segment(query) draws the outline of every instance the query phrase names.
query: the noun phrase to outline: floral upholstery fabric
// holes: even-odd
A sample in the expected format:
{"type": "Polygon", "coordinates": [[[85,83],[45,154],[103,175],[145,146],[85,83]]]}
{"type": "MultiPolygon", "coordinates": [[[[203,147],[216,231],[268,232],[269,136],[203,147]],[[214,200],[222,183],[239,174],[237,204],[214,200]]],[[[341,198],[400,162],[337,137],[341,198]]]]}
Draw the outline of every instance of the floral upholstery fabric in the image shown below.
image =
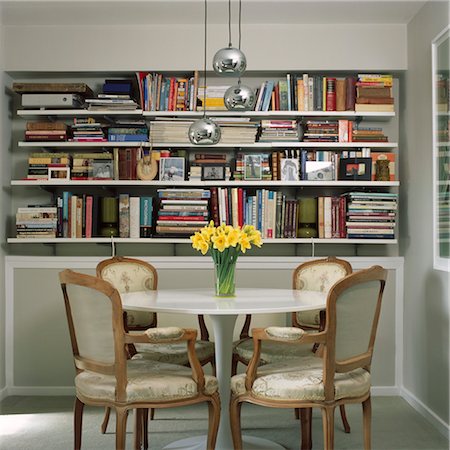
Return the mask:
{"type": "Polygon", "coordinates": [[[184,332],[183,328],[175,327],[159,327],[157,328],[153,328],[147,329],[144,333],[152,340],[166,340],[177,339],[183,336],[184,332]]]}
{"type": "MultiPolygon", "coordinates": [[[[165,401],[190,398],[197,395],[197,386],[192,377],[191,369],[182,366],[141,359],[127,361],[128,381],[126,392],[126,401],[130,402],[139,401],[165,401]]],[[[85,371],[75,376],[75,384],[77,392],[86,397],[99,400],[115,400],[116,380],[114,376],[85,371]]],[[[216,377],[205,375],[205,392],[210,395],[217,391],[218,385],[216,377]]]]}
{"type": "MultiPolygon", "coordinates": [[[[252,394],[260,398],[278,400],[304,400],[319,401],[324,400],[323,369],[323,363],[321,359],[316,357],[305,357],[289,361],[266,365],[258,368],[257,377],[252,387],[252,394]]],[[[369,391],[371,383],[370,373],[363,369],[357,369],[347,373],[335,373],[335,399],[361,396],[369,391]]],[[[245,393],[245,374],[239,374],[231,378],[231,389],[235,395],[245,393]]]]}
{"type": "MultiPolygon", "coordinates": [[[[345,269],[341,265],[328,262],[323,264],[316,264],[306,267],[298,272],[295,282],[296,289],[303,290],[307,290],[323,292],[328,292],[335,283],[346,275],[345,269]]],[[[320,324],[320,310],[310,310],[312,311],[298,312],[297,315],[297,320],[302,325],[318,328],[320,324]]]]}
{"type": "MultiPolygon", "coordinates": [[[[101,275],[103,279],[111,283],[120,293],[151,290],[155,288],[154,273],[146,267],[139,264],[128,262],[109,264],[104,268],[101,275]]],[[[131,310],[127,310],[127,324],[132,327],[141,326],[145,326],[152,323],[155,314],[147,312],[131,310]]]]}
{"type": "MultiPolygon", "coordinates": [[[[261,347],[260,364],[262,365],[299,357],[300,356],[309,356],[312,352],[312,344],[302,345],[290,345],[283,342],[269,341],[263,341],[261,347]]],[[[233,353],[239,356],[240,358],[248,363],[253,355],[253,339],[244,339],[246,340],[237,341],[234,345],[233,353]]]]}
{"type": "Polygon", "coordinates": [[[305,331],[301,329],[294,327],[266,327],[265,331],[267,335],[274,338],[278,338],[286,340],[293,341],[300,339],[305,333],[305,331]]]}
{"type": "MultiPolygon", "coordinates": [[[[180,343],[164,344],[134,344],[138,353],[134,358],[154,360],[155,361],[177,364],[182,365],[186,365],[189,363],[187,351],[187,345],[184,341],[180,343]]],[[[195,348],[198,359],[201,361],[208,359],[214,355],[214,343],[207,341],[196,341],[195,348]]]]}

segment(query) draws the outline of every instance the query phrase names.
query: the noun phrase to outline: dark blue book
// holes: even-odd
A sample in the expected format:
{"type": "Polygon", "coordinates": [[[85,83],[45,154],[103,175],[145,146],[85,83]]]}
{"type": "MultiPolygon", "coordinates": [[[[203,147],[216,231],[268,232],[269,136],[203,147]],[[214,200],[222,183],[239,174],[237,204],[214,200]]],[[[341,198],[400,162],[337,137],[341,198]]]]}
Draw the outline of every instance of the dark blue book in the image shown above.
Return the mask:
{"type": "Polygon", "coordinates": [[[147,142],[148,140],[148,135],[146,134],[108,134],[108,141],[113,142],[147,142]]]}

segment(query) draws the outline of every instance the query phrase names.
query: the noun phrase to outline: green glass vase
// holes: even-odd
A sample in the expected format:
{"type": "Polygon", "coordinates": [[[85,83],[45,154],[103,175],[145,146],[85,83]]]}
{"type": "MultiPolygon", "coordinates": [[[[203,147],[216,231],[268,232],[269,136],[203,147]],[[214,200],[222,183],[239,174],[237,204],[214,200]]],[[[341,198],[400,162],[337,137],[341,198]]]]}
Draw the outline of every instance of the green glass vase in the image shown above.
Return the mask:
{"type": "Polygon", "coordinates": [[[218,297],[233,297],[235,294],[235,273],[237,257],[220,263],[215,263],[215,295],[218,297]]]}

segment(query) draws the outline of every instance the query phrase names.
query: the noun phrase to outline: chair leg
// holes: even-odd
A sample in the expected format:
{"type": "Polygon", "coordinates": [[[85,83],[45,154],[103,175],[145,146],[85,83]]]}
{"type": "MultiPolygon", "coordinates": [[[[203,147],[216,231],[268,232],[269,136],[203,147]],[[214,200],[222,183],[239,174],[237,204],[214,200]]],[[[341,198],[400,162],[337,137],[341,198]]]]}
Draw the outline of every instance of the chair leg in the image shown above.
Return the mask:
{"type": "Polygon", "coordinates": [[[121,407],[116,407],[116,450],[125,450],[126,436],[126,425],[128,412],[125,408],[121,407]]]}
{"type": "Polygon", "coordinates": [[[312,424],[312,408],[300,408],[301,432],[301,450],[312,450],[312,438],[311,434],[312,424]]]}
{"type": "Polygon", "coordinates": [[[294,410],[295,418],[296,420],[300,420],[300,408],[295,408],[294,410]]]}
{"type": "MultiPolygon", "coordinates": [[[[144,450],[148,450],[148,425],[149,413],[149,409],[145,408],[143,411],[142,425],[143,433],[143,448],[144,450]]],[[[154,413],[154,409],[150,409],[151,412],[154,413]]]]}
{"type": "Polygon", "coordinates": [[[143,416],[142,409],[138,407],[135,411],[134,433],[134,450],[140,450],[141,448],[142,436],[143,420],[143,416]]]}
{"type": "Polygon", "coordinates": [[[220,420],[220,400],[217,394],[216,396],[212,396],[211,402],[208,402],[208,425],[207,446],[207,450],[212,450],[215,448],[217,437],[220,420]]]}
{"type": "Polygon", "coordinates": [[[364,448],[366,450],[371,450],[371,398],[369,397],[362,403],[363,413],[363,428],[364,448]]]}
{"type": "Polygon", "coordinates": [[[154,420],[155,413],[155,409],[153,408],[151,409],[150,410],[150,420],[154,420]]]}
{"type": "Polygon", "coordinates": [[[239,361],[238,360],[235,356],[234,354],[232,358],[231,372],[231,376],[233,376],[237,374],[237,369],[239,361]]]}
{"type": "Polygon", "coordinates": [[[82,428],[82,421],[83,415],[84,403],[82,402],[76,397],[74,407],[74,450],[80,450],[81,446],[82,428]]]}
{"type": "Polygon", "coordinates": [[[101,425],[101,433],[104,434],[106,433],[107,428],[110,416],[111,408],[109,407],[105,407],[105,413],[103,421],[101,425]]]}
{"type": "Polygon", "coordinates": [[[241,419],[241,411],[242,403],[233,397],[230,402],[230,420],[232,437],[234,450],[242,450],[242,442],[241,419]]]}
{"type": "Polygon", "coordinates": [[[329,406],[327,407],[323,407],[322,410],[323,432],[324,436],[324,450],[334,450],[334,412],[335,406],[329,406]]]}
{"type": "Polygon", "coordinates": [[[345,433],[350,433],[351,430],[347,418],[346,414],[345,405],[340,405],[340,411],[342,422],[344,429],[345,433]]]}

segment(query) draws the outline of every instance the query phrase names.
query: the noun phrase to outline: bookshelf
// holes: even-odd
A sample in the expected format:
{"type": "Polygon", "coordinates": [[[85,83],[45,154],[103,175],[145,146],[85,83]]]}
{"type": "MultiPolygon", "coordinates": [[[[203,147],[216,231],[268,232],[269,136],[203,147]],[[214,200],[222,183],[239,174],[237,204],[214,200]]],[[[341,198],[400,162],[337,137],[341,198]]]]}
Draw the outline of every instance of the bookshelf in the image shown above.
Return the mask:
{"type": "MultiPolygon", "coordinates": [[[[387,181],[357,180],[238,180],[181,180],[176,182],[114,179],[96,180],[65,180],[55,179],[47,180],[23,179],[27,166],[26,159],[30,152],[90,152],[111,151],[116,148],[138,148],[158,150],[185,150],[190,159],[194,153],[224,151],[227,155],[227,163],[233,161],[237,153],[269,153],[289,149],[310,151],[353,152],[365,147],[375,152],[394,152],[398,163],[398,118],[394,111],[296,111],[292,110],[274,111],[207,111],[208,117],[233,118],[245,118],[251,120],[334,120],[345,119],[360,124],[387,129],[389,142],[288,142],[220,143],[212,147],[197,146],[187,142],[70,142],[25,141],[22,134],[26,121],[53,121],[60,120],[68,124],[75,118],[91,117],[111,123],[118,119],[144,120],[148,125],[159,119],[180,119],[195,120],[203,115],[203,111],[147,111],[139,108],[135,110],[37,109],[24,109],[20,107],[20,96],[14,94],[15,114],[13,121],[16,131],[13,140],[13,165],[11,173],[11,222],[7,244],[14,244],[10,249],[13,254],[15,244],[80,244],[86,245],[111,243],[111,238],[94,236],[90,238],[45,237],[17,238],[14,231],[14,216],[17,208],[31,204],[50,204],[65,190],[81,196],[88,193],[100,196],[118,196],[125,193],[136,196],[145,195],[155,196],[160,188],[203,188],[241,189],[249,191],[268,190],[287,194],[296,198],[341,195],[349,191],[380,192],[397,192],[400,182],[397,174],[395,180],[387,181]]],[[[291,237],[265,238],[264,243],[290,248],[286,253],[299,252],[297,244],[309,244],[332,245],[347,244],[345,251],[355,255],[362,247],[370,255],[375,245],[392,247],[398,243],[397,231],[394,238],[311,238],[291,237]]],[[[186,237],[155,236],[151,237],[131,238],[113,237],[114,243],[123,245],[132,244],[128,249],[133,253],[132,246],[138,244],[170,244],[190,247],[190,240],[186,237]]],[[[93,85],[94,92],[98,91],[102,80],[112,75],[87,74],[82,80],[93,85]]],[[[252,74],[246,83],[256,88],[264,77],[263,73],[252,74]]],[[[54,79],[64,78],[63,74],[46,74],[45,80],[54,79]]],[[[213,78],[213,83],[220,84],[225,80],[213,78]]],[[[385,254],[392,254],[392,250],[380,250],[385,254]]],[[[68,74],[71,80],[78,74],[68,74]]],[[[27,74],[33,79],[39,75],[27,74]]],[[[132,77],[132,73],[119,75],[132,77]]],[[[284,73],[278,73],[279,78],[283,78],[284,73]]]]}

